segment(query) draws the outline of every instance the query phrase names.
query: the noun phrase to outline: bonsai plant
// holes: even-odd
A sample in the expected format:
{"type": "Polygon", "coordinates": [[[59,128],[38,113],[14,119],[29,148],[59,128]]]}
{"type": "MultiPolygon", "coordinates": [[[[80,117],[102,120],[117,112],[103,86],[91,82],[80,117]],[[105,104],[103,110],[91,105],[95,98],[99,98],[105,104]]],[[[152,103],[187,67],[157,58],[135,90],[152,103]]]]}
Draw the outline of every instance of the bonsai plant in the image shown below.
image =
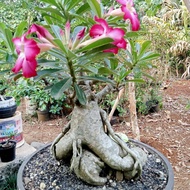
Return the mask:
{"type": "MultiPolygon", "coordinates": [[[[81,4],[79,0],[66,1],[50,0],[46,8],[38,8],[38,10],[45,11],[46,16],[45,19],[48,30],[43,26],[33,24],[26,33],[19,37],[12,39],[19,56],[13,69],[13,72],[18,73],[22,68],[22,75],[28,78],[35,77],[36,79],[48,76],[59,80],[48,88],[53,96],[58,99],[66,92],[74,107],[70,121],[61,133],[57,137],[52,144],[51,151],[56,160],[67,160],[71,161],[71,168],[79,178],[93,185],[104,185],[107,181],[107,176],[101,178],[100,173],[105,166],[109,166],[110,170],[118,171],[125,179],[131,179],[141,175],[143,166],[146,160],[146,154],[142,149],[137,147],[131,148],[120,138],[115,134],[105,112],[99,107],[99,103],[103,96],[113,90],[117,90],[126,83],[126,78],[134,69],[142,66],[146,66],[146,62],[156,58],[159,55],[152,52],[147,52],[151,42],[144,42],[141,47],[137,46],[137,52],[134,48],[134,42],[126,39],[127,35],[134,36],[127,30],[131,27],[132,31],[137,31],[139,28],[139,20],[132,0],[117,0],[119,9],[108,9],[102,5],[100,1],[96,0],[88,0],[81,4]],[[43,52],[48,52],[50,55],[37,62],[37,56],[43,52]],[[101,83],[100,91],[94,90],[93,85],[98,82],[101,83]],[[131,44],[132,50],[131,52],[126,49],[131,44]],[[125,61],[120,62],[121,57],[125,57],[125,61]],[[124,21],[129,19],[130,23],[124,21]],[[65,24],[64,29],[60,28],[65,24]],[[37,35],[37,39],[33,37],[37,35]]],[[[42,1],[47,3],[47,0],[42,1]]]]}

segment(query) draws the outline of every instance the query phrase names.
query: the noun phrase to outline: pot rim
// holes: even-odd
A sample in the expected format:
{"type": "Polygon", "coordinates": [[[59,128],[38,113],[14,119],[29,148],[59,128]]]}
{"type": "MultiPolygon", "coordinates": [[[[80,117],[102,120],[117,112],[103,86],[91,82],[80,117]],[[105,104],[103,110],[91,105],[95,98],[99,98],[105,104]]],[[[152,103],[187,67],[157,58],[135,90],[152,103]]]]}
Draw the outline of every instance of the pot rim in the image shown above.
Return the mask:
{"type": "MultiPolygon", "coordinates": [[[[3,150],[12,149],[10,148],[16,147],[17,142],[14,140],[9,140],[9,142],[13,143],[9,146],[8,147],[4,147],[0,146],[0,151],[3,150]]],[[[0,144],[4,144],[8,141],[2,141],[1,143],[0,141],[0,144]]]]}
{"type": "MultiPolygon", "coordinates": [[[[174,186],[174,173],[171,165],[168,159],[160,152],[154,148],[144,143],[133,139],[129,139],[129,142],[134,143],[140,146],[140,147],[144,147],[150,151],[155,153],[161,158],[165,165],[168,172],[168,177],[167,184],[165,188],[165,190],[173,190],[174,186]]],[[[41,151],[52,144],[53,143],[49,143],[37,150],[33,153],[26,159],[24,161],[21,165],[18,172],[17,177],[17,189],[20,190],[25,190],[25,189],[23,185],[23,172],[26,165],[34,155],[41,151]]]]}

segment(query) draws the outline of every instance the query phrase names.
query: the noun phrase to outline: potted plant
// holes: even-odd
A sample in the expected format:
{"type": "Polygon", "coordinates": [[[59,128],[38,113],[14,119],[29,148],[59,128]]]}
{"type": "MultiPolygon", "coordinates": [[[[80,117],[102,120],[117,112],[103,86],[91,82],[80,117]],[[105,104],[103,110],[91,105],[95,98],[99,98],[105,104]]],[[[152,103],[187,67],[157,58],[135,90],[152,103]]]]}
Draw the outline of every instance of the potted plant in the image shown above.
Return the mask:
{"type": "Polygon", "coordinates": [[[37,87],[35,93],[34,91],[32,95],[30,95],[31,101],[35,103],[36,105],[37,114],[39,122],[40,121],[48,121],[49,119],[49,105],[51,100],[51,96],[48,91],[45,90],[40,87],[37,87]]]}
{"type": "Polygon", "coordinates": [[[149,113],[151,113],[158,112],[160,108],[161,106],[162,108],[162,105],[161,96],[159,96],[158,91],[156,89],[152,88],[149,93],[150,95],[147,101],[146,102],[147,109],[149,113]]]}
{"type": "Polygon", "coordinates": [[[158,112],[159,110],[162,106],[162,98],[158,90],[158,87],[152,86],[148,83],[146,84],[138,84],[136,90],[136,98],[137,112],[141,114],[146,115],[150,113],[158,112]]]}
{"type": "Polygon", "coordinates": [[[8,96],[4,96],[0,95],[0,119],[5,118],[11,117],[15,114],[17,107],[17,105],[16,105],[14,97],[8,96]]]}
{"type": "Polygon", "coordinates": [[[29,79],[23,78],[22,77],[17,80],[13,82],[12,83],[10,87],[6,89],[6,95],[14,97],[17,105],[20,105],[21,103],[21,102],[25,104],[26,110],[26,114],[29,115],[35,115],[36,113],[36,103],[32,101],[30,96],[34,93],[39,85],[39,82],[34,82],[34,80],[33,79],[29,79]]]}
{"type": "Polygon", "coordinates": [[[17,144],[15,140],[12,140],[12,138],[15,134],[15,133],[13,134],[9,134],[9,138],[5,141],[0,142],[0,157],[2,162],[9,162],[14,160],[16,155],[16,144],[17,144]]]}
{"type": "MultiPolygon", "coordinates": [[[[52,80],[56,78],[57,82],[49,85],[49,90],[52,96],[57,99],[61,98],[64,92],[66,92],[74,107],[70,121],[64,128],[51,145],[51,152],[55,159],[59,161],[67,160],[77,177],[91,185],[105,185],[108,180],[110,172],[106,172],[106,176],[101,176],[102,169],[107,166],[116,179],[131,179],[141,176],[143,166],[146,162],[147,155],[143,149],[136,147],[131,147],[115,134],[110,123],[106,112],[100,108],[99,103],[104,96],[114,90],[117,92],[122,86],[126,85],[126,79],[128,75],[136,70],[140,70],[142,67],[147,68],[151,65],[150,61],[160,56],[149,50],[151,42],[146,41],[141,44],[136,44],[134,39],[127,39],[127,33],[132,37],[134,33],[128,33],[127,27],[136,32],[139,28],[139,20],[132,1],[124,0],[117,0],[119,8],[109,9],[106,7],[98,0],[85,1],[85,5],[81,5],[78,0],[65,1],[61,3],[57,0],[52,0],[47,8],[39,9],[46,12],[46,24],[50,24],[49,31],[44,26],[33,24],[26,33],[21,36],[13,39],[19,57],[12,71],[18,73],[22,69],[22,75],[28,78],[37,76],[36,78],[50,77],[52,80]],[[44,51],[50,54],[37,62],[37,56],[44,51]],[[94,86],[98,83],[100,84],[99,88],[95,91],[94,86]],[[130,23],[128,26],[124,21],[129,19],[130,23]],[[131,47],[131,51],[128,50],[129,42],[131,47]],[[29,67],[24,67],[26,62],[29,67]],[[65,27],[62,29],[63,23],[65,27]]],[[[44,0],[45,4],[48,1],[44,0]]]]}

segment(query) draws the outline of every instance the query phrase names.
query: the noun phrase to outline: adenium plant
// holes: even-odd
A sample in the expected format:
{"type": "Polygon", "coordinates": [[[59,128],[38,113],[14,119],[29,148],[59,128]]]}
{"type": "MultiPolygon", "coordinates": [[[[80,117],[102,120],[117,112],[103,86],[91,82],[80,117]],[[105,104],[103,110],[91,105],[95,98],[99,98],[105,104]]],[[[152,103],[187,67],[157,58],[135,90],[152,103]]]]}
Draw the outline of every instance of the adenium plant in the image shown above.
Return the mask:
{"type": "Polygon", "coordinates": [[[22,70],[23,76],[27,78],[38,76],[38,77],[47,76],[58,77],[60,81],[52,86],[52,93],[55,97],[59,98],[65,90],[71,87],[73,88],[77,97],[82,104],[85,104],[85,96],[78,85],[78,81],[93,80],[108,82],[112,82],[106,77],[111,74],[120,75],[111,71],[114,68],[110,68],[110,71],[102,74],[102,71],[108,67],[104,64],[97,64],[102,60],[109,59],[116,62],[119,62],[116,54],[122,49],[126,50],[128,45],[126,37],[128,25],[130,25],[132,31],[137,31],[140,27],[140,23],[132,0],[119,0],[115,1],[119,4],[119,8],[110,7],[109,9],[103,8],[101,2],[97,1],[98,0],[87,1],[83,4],[77,6],[77,2],[72,7],[71,3],[66,1],[63,5],[53,0],[49,2],[51,6],[48,9],[52,18],[59,16],[63,23],[61,23],[62,27],[54,25],[53,21],[57,19],[46,20],[47,24],[51,23],[47,30],[47,28],[39,24],[33,24],[26,33],[24,33],[21,37],[17,37],[12,40],[15,45],[18,58],[14,67],[12,70],[15,74],[22,70]],[[48,58],[42,61],[38,60],[44,52],[48,52],[53,60],[50,64],[46,64],[51,61],[48,58]],[[61,5],[65,11],[64,13],[60,13],[61,5]],[[83,12],[84,17],[80,16],[83,12]],[[125,21],[127,21],[127,26],[125,21]]]}
{"type": "Polygon", "coordinates": [[[140,46],[128,41],[127,36],[131,36],[131,31],[137,31],[140,27],[140,23],[132,0],[116,0],[117,6],[107,8],[103,6],[100,0],[66,0],[62,1],[56,0],[42,0],[44,7],[36,9],[43,12],[45,25],[37,24],[33,24],[21,37],[17,37],[13,39],[18,54],[18,58],[12,71],[18,74],[22,70],[23,77],[33,77],[36,79],[48,76],[55,79],[53,84],[49,86],[52,95],[57,98],[61,98],[64,92],[71,92],[70,98],[74,101],[74,107],[70,121],[61,133],[57,137],[51,145],[51,152],[57,160],[70,160],[71,168],[78,177],[90,184],[97,185],[104,185],[107,181],[107,176],[100,176],[101,171],[105,168],[105,163],[112,170],[120,172],[127,180],[141,175],[142,171],[142,167],[146,161],[146,155],[144,151],[137,147],[129,148],[125,142],[114,133],[108,118],[106,112],[100,108],[98,104],[102,97],[110,92],[114,87],[119,88],[122,84],[126,82],[126,78],[134,69],[139,70],[146,62],[151,60],[157,56],[151,52],[146,52],[150,46],[150,42],[145,42],[140,46]],[[93,82],[101,82],[102,84],[99,90],[94,88],[93,82]],[[131,47],[131,52],[126,49],[131,47]]]}

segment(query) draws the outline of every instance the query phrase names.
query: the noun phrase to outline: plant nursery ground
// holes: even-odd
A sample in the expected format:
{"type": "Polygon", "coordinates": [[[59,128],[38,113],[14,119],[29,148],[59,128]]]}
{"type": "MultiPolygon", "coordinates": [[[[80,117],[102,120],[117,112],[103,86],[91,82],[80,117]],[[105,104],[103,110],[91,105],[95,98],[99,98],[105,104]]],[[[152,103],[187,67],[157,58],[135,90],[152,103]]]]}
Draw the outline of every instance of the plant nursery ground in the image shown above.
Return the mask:
{"type": "MultiPolygon", "coordinates": [[[[141,141],[148,144],[157,149],[161,152],[168,158],[171,163],[173,167],[175,178],[175,186],[174,190],[186,190],[190,189],[190,110],[186,109],[187,104],[190,103],[190,80],[172,80],[165,82],[161,89],[163,97],[163,108],[159,112],[150,114],[145,116],[138,116],[138,124],[140,128],[141,134],[141,141]]],[[[68,121],[68,117],[51,118],[51,120],[46,122],[38,122],[36,117],[28,117],[25,113],[24,105],[22,103],[18,110],[22,111],[23,127],[23,132],[25,141],[30,144],[32,142],[40,142],[45,143],[52,142],[55,137],[59,134],[63,127],[66,122],[68,121]]],[[[129,120],[129,116],[121,118],[116,118],[116,122],[113,126],[115,131],[124,133],[130,137],[133,137],[130,126],[129,120]]]]}

